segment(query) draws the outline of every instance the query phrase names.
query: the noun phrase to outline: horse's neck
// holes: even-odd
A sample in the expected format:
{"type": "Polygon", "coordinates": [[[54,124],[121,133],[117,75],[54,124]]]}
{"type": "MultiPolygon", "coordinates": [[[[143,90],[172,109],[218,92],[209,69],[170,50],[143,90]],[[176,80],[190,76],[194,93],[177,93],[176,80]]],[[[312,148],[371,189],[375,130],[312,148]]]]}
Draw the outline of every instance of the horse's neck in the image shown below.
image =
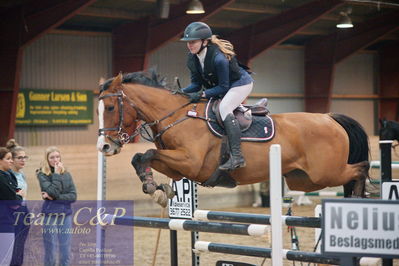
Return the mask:
{"type": "Polygon", "coordinates": [[[180,97],[173,96],[170,91],[164,89],[156,88],[138,84],[127,84],[126,87],[125,93],[134,103],[137,107],[145,116],[145,120],[149,120],[146,122],[150,122],[161,119],[177,108],[182,105],[180,97]]]}

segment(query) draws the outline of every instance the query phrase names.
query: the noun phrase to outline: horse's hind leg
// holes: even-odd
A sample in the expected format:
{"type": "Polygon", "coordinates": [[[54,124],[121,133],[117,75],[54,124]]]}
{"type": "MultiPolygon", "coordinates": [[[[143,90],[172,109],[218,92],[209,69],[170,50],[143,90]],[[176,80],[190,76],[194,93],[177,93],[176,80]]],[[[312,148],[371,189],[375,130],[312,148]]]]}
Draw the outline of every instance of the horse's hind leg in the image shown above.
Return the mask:
{"type": "Polygon", "coordinates": [[[358,163],[349,166],[351,166],[351,167],[355,172],[351,181],[344,185],[344,197],[353,197],[364,198],[365,196],[366,180],[369,176],[368,174],[369,168],[369,163],[368,161],[365,161],[358,163]]]}
{"type": "Polygon", "coordinates": [[[364,198],[365,197],[366,181],[366,180],[369,176],[368,174],[370,166],[368,161],[364,161],[356,164],[359,168],[359,174],[360,178],[356,180],[354,187],[354,196],[356,197],[360,197],[364,198]]]}

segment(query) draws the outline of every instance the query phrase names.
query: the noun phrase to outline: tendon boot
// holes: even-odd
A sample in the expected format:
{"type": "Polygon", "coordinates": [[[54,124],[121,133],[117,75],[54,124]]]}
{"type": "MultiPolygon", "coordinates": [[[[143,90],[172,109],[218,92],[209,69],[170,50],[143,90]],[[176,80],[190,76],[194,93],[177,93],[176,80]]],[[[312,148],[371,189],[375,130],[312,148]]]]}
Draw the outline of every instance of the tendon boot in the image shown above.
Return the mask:
{"type": "Polygon", "coordinates": [[[244,167],[246,164],[241,152],[240,146],[241,140],[240,141],[241,136],[241,132],[240,127],[238,123],[233,114],[228,114],[224,121],[223,121],[228,140],[230,149],[230,158],[224,164],[219,166],[219,170],[227,170],[231,171],[237,168],[244,167]]]}

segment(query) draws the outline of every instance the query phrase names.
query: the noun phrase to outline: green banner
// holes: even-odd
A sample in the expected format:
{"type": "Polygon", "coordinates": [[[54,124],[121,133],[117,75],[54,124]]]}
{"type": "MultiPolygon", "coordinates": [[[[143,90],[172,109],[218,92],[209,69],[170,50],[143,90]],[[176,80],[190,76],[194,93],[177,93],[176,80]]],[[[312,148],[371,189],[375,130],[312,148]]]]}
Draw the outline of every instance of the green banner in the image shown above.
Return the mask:
{"type": "Polygon", "coordinates": [[[16,125],[43,126],[63,125],[67,126],[93,124],[93,92],[89,90],[56,90],[34,89],[21,89],[18,95],[17,111],[16,116],[16,125]]]}

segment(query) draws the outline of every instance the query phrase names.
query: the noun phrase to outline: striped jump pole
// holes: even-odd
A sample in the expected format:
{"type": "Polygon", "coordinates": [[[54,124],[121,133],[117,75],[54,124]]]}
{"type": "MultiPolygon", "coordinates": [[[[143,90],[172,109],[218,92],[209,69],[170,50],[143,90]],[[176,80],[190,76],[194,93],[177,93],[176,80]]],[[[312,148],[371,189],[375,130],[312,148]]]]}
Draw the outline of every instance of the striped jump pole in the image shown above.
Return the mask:
{"type": "MultiPolygon", "coordinates": [[[[246,213],[226,212],[219,211],[199,210],[194,211],[194,220],[205,221],[224,221],[242,223],[260,224],[269,225],[271,224],[271,215],[267,215],[246,213]]],[[[317,217],[288,216],[282,215],[282,225],[314,228],[321,228],[321,218],[317,217]]]]}
{"type": "MultiPolygon", "coordinates": [[[[212,252],[228,254],[248,256],[256,257],[271,258],[272,256],[272,248],[265,248],[246,246],[226,244],[208,242],[204,241],[197,241],[195,244],[195,252],[212,252]]],[[[298,251],[294,251],[283,249],[282,252],[282,258],[287,260],[307,262],[316,263],[327,264],[340,265],[340,261],[339,258],[333,257],[326,257],[319,253],[298,251]]]]}
{"type": "Polygon", "coordinates": [[[256,224],[239,224],[231,223],[209,222],[196,221],[180,219],[157,218],[147,217],[129,216],[119,217],[108,214],[101,220],[107,224],[112,224],[128,226],[132,226],[152,228],[157,228],[173,230],[179,230],[199,232],[205,232],[227,234],[245,235],[254,236],[262,236],[268,234],[270,231],[270,227],[266,225],[256,224]]]}
{"type": "Polygon", "coordinates": [[[333,197],[344,196],[344,194],[343,192],[331,191],[326,191],[312,192],[294,191],[289,191],[285,194],[288,196],[307,196],[326,197],[333,197]]]}
{"type": "MultiPolygon", "coordinates": [[[[379,169],[381,166],[381,162],[379,161],[372,161],[370,162],[370,166],[371,168],[375,168],[379,169]]],[[[392,161],[391,164],[391,168],[394,169],[399,169],[399,162],[396,161],[392,161]]]]}

